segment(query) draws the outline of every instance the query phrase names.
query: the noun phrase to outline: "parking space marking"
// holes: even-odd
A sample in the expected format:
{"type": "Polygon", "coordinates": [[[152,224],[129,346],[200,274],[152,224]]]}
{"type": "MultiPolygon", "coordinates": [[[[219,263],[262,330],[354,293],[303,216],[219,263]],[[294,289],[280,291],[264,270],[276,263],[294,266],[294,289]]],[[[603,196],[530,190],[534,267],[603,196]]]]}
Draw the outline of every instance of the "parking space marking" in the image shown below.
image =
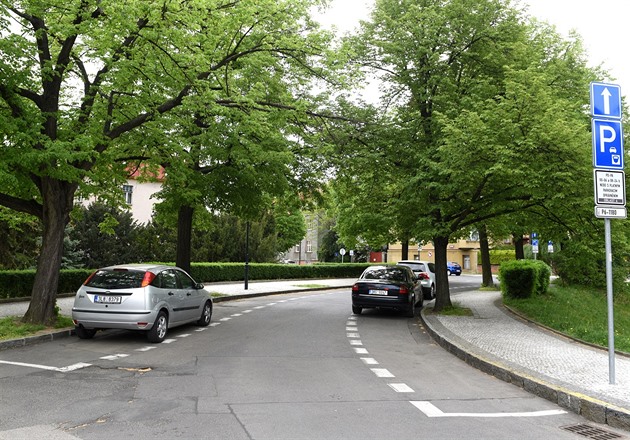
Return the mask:
{"type": "Polygon", "coordinates": [[[490,418],[517,417],[538,417],[560,415],[568,413],[562,410],[550,410],[526,412],[502,413],[445,413],[429,402],[425,401],[411,401],[410,403],[416,407],[428,417],[436,418],[439,417],[467,417],[490,418]]]}
{"type": "Polygon", "coordinates": [[[367,358],[363,357],[365,358],[359,358],[367,365],[377,365],[380,363],[377,361],[373,358],[367,358]]]}
{"type": "Polygon", "coordinates": [[[158,347],[153,346],[146,346],[141,348],[135,349],[135,351],[137,351],[144,352],[149,351],[158,347]]]}
{"type": "Polygon", "coordinates": [[[363,344],[361,340],[357,339],[352,339],[348,342],[350,342],[350,345],[357,346],[362,346],[363,344]]]}
{"type": "Polygon", "coordinates": [[[61,372],[68,372],[91,366],[91,364],[87,363],[80,362],[66,367],[59,368],[58,371],[61,372]]]}
{"type": "Polygon", "coordinates": [[[114,354],[116,355],[111,355],[100,357],[100,359],[105,360],[114,360],[124,358],[130,356],[127,354],[114,354]]]}
{"type": "Polygon", "coordinates": [[[346,331],[355,332],[359,331],[358,330],[358,328],[356,327],[346,327],[346,331]]]}
{"type": "Polygon", "coordinates": [[[355,347],[354,348],[355,353],[360,354],[369,354],[367,349],[363,348],[359,348],[355,347]]]}
{"type": "Polygon", "coordinates": [[[219,320],[223,322],[231,320],[233,318],[227,317],[223,317],[225,318],[222,318],[219,320]]]}
{"type": "Polygon", "coordinates": [[[236,313],[229,316],[234,317],[238,317],[243,315],[240,313],[236,313]]]}
{"type": "Polygon", "coordinates": [[[177,341],[175,340],[177,339],[164,339],[162,342],[162,344],[169,344],[177,341]]]}
{"type": "Polygon", "coordinates": [[[213,327],[219,326],[221,323],[219,322],[214,322],[216,323],[211,323],[210,326],[213,327]]]}
{"type": "Polygon", "coordinates": [[[49,371],[66,372],[72,371],[90,366],[92,364],[84,363],[79,363],[75,364],[65,367],[55,367],[37,364],[33,364],[20,362],[4,361],[0,360],[0,364],[4,364],[32,368],[41,369],[49,371]]]}
{"type": "Polygon", "coordinates": [[[347,333],[347,337],[350,338],[358,338],[360,337],[359,333],[347,333]]]}
{"type": "Polygon", "coordinates": [[[190,336],[192,334],[181,334],[176,336],[178,338],[185,338],[190,336]]]}

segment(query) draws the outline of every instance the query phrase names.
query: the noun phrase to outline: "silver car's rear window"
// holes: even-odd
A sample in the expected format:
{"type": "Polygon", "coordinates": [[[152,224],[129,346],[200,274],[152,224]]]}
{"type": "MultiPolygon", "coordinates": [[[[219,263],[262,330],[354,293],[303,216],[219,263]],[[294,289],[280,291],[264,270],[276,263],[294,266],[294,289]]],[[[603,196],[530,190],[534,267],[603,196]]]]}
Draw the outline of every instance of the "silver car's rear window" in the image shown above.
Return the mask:
{"type": "Polygon", "coordinates": [[[85,286],[96,288],[111,289],[119,289],[140,288],[146,271],[122,270],[98,270],[95,274],[85,286]]]}

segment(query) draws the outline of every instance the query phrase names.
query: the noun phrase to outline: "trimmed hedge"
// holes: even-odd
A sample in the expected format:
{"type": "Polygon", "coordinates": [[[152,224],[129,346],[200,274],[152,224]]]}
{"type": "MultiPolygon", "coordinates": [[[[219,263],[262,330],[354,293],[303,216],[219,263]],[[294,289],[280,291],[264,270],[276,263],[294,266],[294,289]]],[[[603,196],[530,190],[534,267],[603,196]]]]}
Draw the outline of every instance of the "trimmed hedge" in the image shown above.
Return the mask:
{"type": "MultiPolygon", "coordinates": [[[[369,264],[363,263],[296,265],[289,264],[257,263],[249,263],[248,280],[308,279],[327,278],[357,278],[369,264]]],[[[192,263],[190,274],[196,280],[207,283],[244,280],[245,274],[245,263],[192,263]]],[[[30,297],[35,275],[35,270],[22,270],[20,271],[0,271],[0,298],[20,298],[30,297]]],[[[76,291],[79,287],[93,271],[89,269],[60,270],[58,293],[71,293],[76,291]]]]}
{"type": "Polygon", "coordinates": [[[546,293],[549,284],[551,273],[551,269],[549,265],[539,260],[515,260],[502,263],[499,269],[499,273],[501,288],[503,295],[512,298],[528,298],[534,295],[540,295],[546,293]]]}
{"type": "MultiPolygon", "coordinates": [[[[505,262],[511,261],[515,261],[515,253],[513,249],[493,249],[489,251],[490,257],[490,261],[491,265],[500,265],[505,262]]],[[[477,261],[481,262],[481,251],[478,251],[478,257],[477,261]]]]}

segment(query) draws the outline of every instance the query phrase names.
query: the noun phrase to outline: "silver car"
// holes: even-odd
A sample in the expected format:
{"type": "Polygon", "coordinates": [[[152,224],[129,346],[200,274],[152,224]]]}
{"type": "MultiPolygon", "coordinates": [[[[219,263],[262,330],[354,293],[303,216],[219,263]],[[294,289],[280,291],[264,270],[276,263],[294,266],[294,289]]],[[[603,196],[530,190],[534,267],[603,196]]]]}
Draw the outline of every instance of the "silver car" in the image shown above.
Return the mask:
{"type": "Polygon", "coordinates": [[[145,331],[149,341],[158,343],[163,341],[169,328],[193,322],[201,326],[208,326],[211,319],[213,303],[203,284],[195,282],[191,276],[181,269],[173,266],[141,264],[104,267],[94,272],[77,291],[72,311],[72,316],[77,336],[82,339],[91,339],[99,329],[123,329],[145,331]]]}
{"type": "Polygon", "coordinates": [[[426,261],[412,260],[404,260],[399,262],[396,264],[409,266],[416,275],[420,279],[424,295],[424,299],[429,301],[435,298],[435,268],[434,263],[426,261]]]}

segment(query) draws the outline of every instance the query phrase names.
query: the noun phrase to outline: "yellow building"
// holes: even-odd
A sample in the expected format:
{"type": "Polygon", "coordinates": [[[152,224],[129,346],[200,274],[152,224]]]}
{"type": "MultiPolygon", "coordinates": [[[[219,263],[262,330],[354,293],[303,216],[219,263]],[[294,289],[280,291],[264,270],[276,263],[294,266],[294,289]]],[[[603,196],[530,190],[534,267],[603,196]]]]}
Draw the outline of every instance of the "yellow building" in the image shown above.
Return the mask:
{"type": "MultiPolygon", "coordinates": [[[[448,244],[447,251],[447,261],[455,262],[461,265],[463,273],[481,273],[481,263],[478,259],[478,252],[480,248],[479,240],[470,239],[461,239],[448,244]]],[[[410,243],[408,255],[408,259],[435,262],[435,252],[433,243],[424,244],[419,247],[414,243],[410,243]]],[[[394,263],[402,259],[402,243],[394,243],[389,245],[387,255],[387,262],[394,263]]]]}

